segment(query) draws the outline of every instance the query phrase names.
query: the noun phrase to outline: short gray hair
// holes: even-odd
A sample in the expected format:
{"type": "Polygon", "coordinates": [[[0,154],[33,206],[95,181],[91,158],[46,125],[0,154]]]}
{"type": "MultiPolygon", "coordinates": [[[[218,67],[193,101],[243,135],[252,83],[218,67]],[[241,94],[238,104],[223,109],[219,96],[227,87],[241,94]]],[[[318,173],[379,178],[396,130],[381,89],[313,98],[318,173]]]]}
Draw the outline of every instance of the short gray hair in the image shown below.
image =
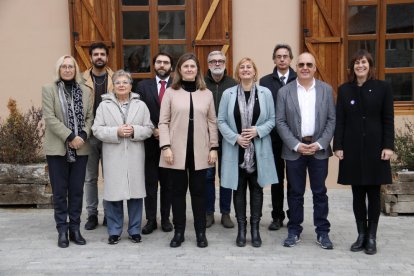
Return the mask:
{"type": "Polygon", "coordinates": [[[226,62],[226,57],[224,53],[220,51],[216,50],[217,51],[213,51],[208,54],[207,62],[209,62],[212,56],[215,55],[221,55],[226,62]]]}
{"type": "Polygon", "coordinates": [[[121,69],[117,71],[113,74],[112,79],[113,84],[115,84],[115,82],[118,78],[123,76],[127,77],[131,85],[133,82],[133,81],[132,77],[130,73],[122,69],[121,69]]]}

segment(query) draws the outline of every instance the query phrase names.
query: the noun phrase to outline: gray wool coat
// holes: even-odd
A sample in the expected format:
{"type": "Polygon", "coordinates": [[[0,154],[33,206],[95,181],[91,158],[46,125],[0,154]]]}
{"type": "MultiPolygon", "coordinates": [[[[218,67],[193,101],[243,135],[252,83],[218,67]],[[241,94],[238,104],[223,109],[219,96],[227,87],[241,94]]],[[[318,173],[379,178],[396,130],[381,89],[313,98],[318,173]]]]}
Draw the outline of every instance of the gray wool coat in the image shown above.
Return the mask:
{"type": "Polygon", "coordinates": [[[144,140],[150,137],[152,134],[153,125],[150,119],[150,113],[145,103],[140,100],[137,94],[131,92],[129,107],[125,122],[120,108],[113,92],[102,96],[102,101],[98,107],[92,129],[94,136],[103,142],[102,148],[102,152],[104,183],[104,199],[108,201],[116,201],[141,198],[146,197],[145,182],[145,153],[144,140]],[[126,138],[118,137],[117,132],[118,127],[124,123],[132,125],[134,129],[134,136],[126,138]]]}

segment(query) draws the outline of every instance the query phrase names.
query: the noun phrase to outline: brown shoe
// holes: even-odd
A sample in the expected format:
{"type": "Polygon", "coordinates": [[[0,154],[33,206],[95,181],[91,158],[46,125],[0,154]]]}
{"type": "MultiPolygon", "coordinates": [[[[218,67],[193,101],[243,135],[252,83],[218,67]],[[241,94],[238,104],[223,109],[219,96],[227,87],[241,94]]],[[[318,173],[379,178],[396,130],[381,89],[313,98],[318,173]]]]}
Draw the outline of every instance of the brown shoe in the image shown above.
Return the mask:
{"type": "Polygon", "coordinates": [[[215,221],[214,220],[214,213],[210,213],[212,214],[206,214],[206,228],[208,228],[212,226],[212,223],[213,225],[215,221]]]}
{"type": "Polygon", "coordinates": [[[234,224],[231,219],[229,214],[222,214],[221,223],[225,228],[234,228],[234,224]]]}

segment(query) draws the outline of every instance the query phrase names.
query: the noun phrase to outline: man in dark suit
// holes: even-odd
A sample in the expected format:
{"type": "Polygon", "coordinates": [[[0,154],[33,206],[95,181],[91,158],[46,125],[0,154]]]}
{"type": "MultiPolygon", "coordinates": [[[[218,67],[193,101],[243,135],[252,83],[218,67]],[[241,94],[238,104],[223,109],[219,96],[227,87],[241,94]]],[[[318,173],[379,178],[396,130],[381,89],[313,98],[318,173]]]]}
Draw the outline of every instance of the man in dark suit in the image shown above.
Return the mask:
{"type": "Polygon", "coordinates": [[[171,56],[167,53],[160,52],[154,56],[153,61],[154,69],[156,74],[156,78],[144,80],[138,83],[136,91],[140,96],[141,100],[145,102],[150,112],[150,117],[154,127],[153,134],[149,139],[145,140],[145,183],[147,195],[145,199],[145,208],[147,223],[142,230],[142,234],[151,234],[157,227],[156,215],[157,213],[157,202],[158,180],[160,185],[160,201],[161,227],[163,231],[168,232],[172,231],[173,227],[169,219],[171,207],[171,186],[167,174],[167,170],[159,167],[160,154],[159,141],[159,133],[158,126],[161,102],[166,89],[171,83],[170,73],[172,72],[173,61],[171,56]]]}
{"type": "MultiPolygon", "coordinates": [[[[260,85],[268,88],[272,93],[275,106],[276,108],[277,99],[277,95],[280,88],[295,80],[297,76],[295,71],[290,66],[293,56],[292,51],[290,46],[286,44],[277,44],[273,51],[273,61],[275,65],[273,73],[267,75],[260,79],[260,85]]],[[[271,185],[272,214],[272,221],[268,228],[270,230],[279,230],[283,225],[283,221],[285,217],[285,214],[283,210],[284,198],[284,177],[285,163],[281,156],[282,147],[283,143],[275,128],[271,131],[272,146],[273,154],[280,185],[271,185]]]]}
{"type": "Polygon", "coordinates": [[[296,68],[298,77],[296,81],[292,82],[280,89],[277,97],[276,116],[276,124],[279,135],[283,141],[282,158],[286,160],[286,169],[288,184],[288,191],[287,195],[289,210],[288,235],[284,242],[284,246],[293,248],[300,239],[300,235],[303,229],[301,225],[304,219],[303,206],[307,171],[309,176],[313,199],[314,213],[313,217],[317,235],[317,242],[323,249],[332,249],[333,245],[329,238],[330,224],[327,218],[329,209],[325,183],[328,171],[328,159],[332,154],[330,143],[334,133],[335,123],[335,110],[332,87],[324,82],[315,79],[316,65],[315,58],[309,53],[303,53],[298,58],[296,68]]]}

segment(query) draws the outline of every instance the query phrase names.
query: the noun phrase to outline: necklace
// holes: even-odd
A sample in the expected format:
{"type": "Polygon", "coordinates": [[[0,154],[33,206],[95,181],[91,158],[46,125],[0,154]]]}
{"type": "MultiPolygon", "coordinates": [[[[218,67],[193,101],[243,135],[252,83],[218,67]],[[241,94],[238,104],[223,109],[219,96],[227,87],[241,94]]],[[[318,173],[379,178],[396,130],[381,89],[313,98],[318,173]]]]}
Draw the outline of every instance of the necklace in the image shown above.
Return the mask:
{"type": "Polygon", "coordinates": [[[102,82],[100,83],[96,82],[95,78],[97,77],[93,76],[93,81],[96,86],[100,86],[104,84],[106,80],[107,76],[107,74],[105,74],[105,76],[102,82]]]}

